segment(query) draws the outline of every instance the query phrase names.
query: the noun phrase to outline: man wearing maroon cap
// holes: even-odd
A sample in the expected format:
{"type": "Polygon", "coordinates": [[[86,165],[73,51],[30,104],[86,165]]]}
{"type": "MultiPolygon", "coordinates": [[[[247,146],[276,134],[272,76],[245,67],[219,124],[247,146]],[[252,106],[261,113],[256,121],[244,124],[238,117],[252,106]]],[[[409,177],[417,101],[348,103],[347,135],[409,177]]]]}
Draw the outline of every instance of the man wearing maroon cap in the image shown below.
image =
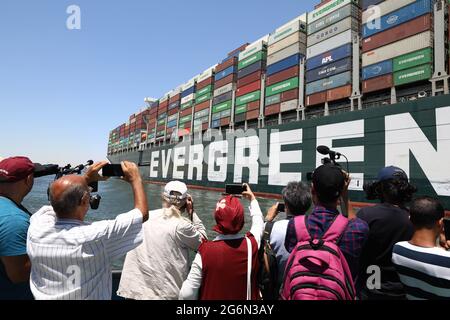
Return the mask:
{"type": "Polygon", "coordinates": [[[31,264],[26,252],[26,240],[29,224],[30,214],[27,209],[21,205],[22,201],[31,190],[34,183],[34,174],[36,167],[28,158],[22,157],[15,157],[2,160],[0,163],[0,300],[5,300],[32,299],[29,282],[31,264]]]}
{"type": "Polygon", "coordinates": [[[200,247],[192,266],[189,276],[183,284],[180,294],[180,299],[185,300],[257,300],[259,296],[257,282],[258,252],[264,227],[263,217],[258,203],[249,186],[245,185],[248,189],[242,195],[252,203],[249,208],[252,219],[252,229],[244,236],[238,234],[244,226],[244,209],[238,198],[232,196],[228,196],[219,201],[214,214],[217,224],[213,229],[220,235],[213,241],[205,241],[200,247]]]}

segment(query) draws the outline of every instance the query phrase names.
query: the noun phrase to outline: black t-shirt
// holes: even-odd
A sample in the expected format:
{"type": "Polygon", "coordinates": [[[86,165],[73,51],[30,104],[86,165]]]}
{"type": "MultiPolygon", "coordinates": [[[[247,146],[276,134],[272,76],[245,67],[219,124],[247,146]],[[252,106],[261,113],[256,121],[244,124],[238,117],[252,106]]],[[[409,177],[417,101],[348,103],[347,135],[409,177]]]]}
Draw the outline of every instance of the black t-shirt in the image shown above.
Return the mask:
{"type": "Polygon", "coordinates": [[[360,210],[357,215],[361,219],[367,222],[370,228],[368,240],[362,252],[360,262],[360,275],[357,284],[359,288],[364,288],[368,277],[366,269],[370,266],[375,265],[381,267],[381,290],[365,290],[366,294],[384,297],[400,298],[404,296],[404,290],[397,273],[391,261],[393,248],[396,243],[404,241],[409,241],[412,237],[414,232],[414,228],[409,218],[409,212],[405,209],[400,208],[392,205],[383,203],[372,207],[367,207],[360,210]]]}

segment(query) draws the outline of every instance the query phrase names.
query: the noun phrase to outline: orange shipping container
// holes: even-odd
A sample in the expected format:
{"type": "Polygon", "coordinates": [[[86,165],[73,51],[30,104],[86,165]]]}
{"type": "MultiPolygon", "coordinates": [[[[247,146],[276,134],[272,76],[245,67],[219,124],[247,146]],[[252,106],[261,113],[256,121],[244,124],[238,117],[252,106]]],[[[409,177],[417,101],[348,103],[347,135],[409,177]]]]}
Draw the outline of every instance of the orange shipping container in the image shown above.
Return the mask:
{"type": "Polygon", "coordinates": [[[393,78],[392,74],[382,76],[363,81],[362,87],[362,91],[363,93],[367,93],[381,90],[393,87],[393,78]]]}
{"type": "Polygon", "coordinates": [[[346,86],[333,89],[327,91],[327,101],[334,101],[350,97],[352,92],[352,88],[351,84],[346,86]]]}
{"type": "Polygon", "coordinates": [[[279,114],[280,112],[280,104],[276,104],[265,108],[264,112],[265,116],[267,116],[275,114],[279,114]]]}
{"type": "Polygon", "coordinates": [[[252,110],[254,111],[247,112],[246,116],[246,120],[251,120],[259,118],[260,112],[259,114],[259,110],[252,110]]]}
{"type": "Polygon", "coordinates": [[[320,104],[325,103],[327,98],[327,94],[325,90],[324,92],[317,93],[306,97],[306,105],[308,106],[312,106],[320,104]]]}

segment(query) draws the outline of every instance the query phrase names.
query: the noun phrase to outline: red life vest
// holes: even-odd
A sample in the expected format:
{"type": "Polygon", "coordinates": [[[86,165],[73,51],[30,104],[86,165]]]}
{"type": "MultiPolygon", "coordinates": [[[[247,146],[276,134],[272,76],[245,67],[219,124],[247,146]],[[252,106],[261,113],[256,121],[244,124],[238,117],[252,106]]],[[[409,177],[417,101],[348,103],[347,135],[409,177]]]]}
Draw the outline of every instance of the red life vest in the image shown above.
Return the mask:
{"type": "MultiPolygon", "coordinates": [[[[247,271],[248,265],[247,261],[248,253],[246,239],[242,239],[204,242],[198,249],[202,259],[202,275],[203,279],[199,297],[200,300],[247,300],[247,271]]],[[[259,293],[257,283],[258,257],[258,248],[256,240],[252,234],[248,232],[247,237],[251,240],[252,246],[252,287],[251,292],[252,300],[259,300],[259,293]]]]}

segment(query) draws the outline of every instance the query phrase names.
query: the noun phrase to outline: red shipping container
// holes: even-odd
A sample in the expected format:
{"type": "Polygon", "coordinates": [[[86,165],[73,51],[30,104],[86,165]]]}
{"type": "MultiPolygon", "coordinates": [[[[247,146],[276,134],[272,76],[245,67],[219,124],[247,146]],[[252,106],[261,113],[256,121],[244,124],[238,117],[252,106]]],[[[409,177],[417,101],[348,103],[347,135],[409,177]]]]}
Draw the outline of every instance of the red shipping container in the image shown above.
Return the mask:
{"type": "Polygon", "coordinates": [[[228,60],[223,63],[219,64],[215,69],[215,72],[218,73],[236,64],[237,64],[238,58],[236,57],[233,58],[228,60]]]}
{"type": "Polygon", "coordinates": [[[261,81],[259,80],[255,82],[254,82],[243,87],[238,88],[236,91],[236,96],[239,97],[250,93],[261,89],[261,81]]]}
{"type": "Polygon", "coordinates": [[[385,89],[390,88],[394,86],[393,82],[393,78],[392,74],[387,74],[389,75],[385,75],[367,80],[363,81],[362,87],[362,91],[363,93],[367,93],[385,89]]]}
{"type": "Polygon", "coordinates": [[[237,87],[241,87],[251,83],[257,81],[261,79],[262,71],[260,70],[242,78],[237,81],[237,87]]]}
{"type": "Polygon", "coordinates": [[[180,113],[180,116],[179,117],[181,118],[192,114],[192,107],[184,110],[183,109],[180,113]]]}
{"type": "Polygon", "coordinates": [[[230,75],[226,77],[215,82],[215,88],[219,88],[227,84],[234,82],[236,82],[236,78],[237,78],[236,74],[230,74],[230,75]]]}
{"type": "Polygon", "coordinates": [[[255,110],[251,111],[247,111],[246,118],[246,120],[249,120],[258,119],[260,114],[259,110],[255,110]]]}
{"type": "Polygon", "coordinates": [[[265,108],[264,112],[265,116],[273,115],[275,114],[279,114],[280,112],[280,104],[276,104],[265,108]]]}
{"type": "Polygon", "coordinates": [[[345,86],[333,89],[327,91],[327,102],[339,100],[350,97],[352,92],[352,86],[350,85],[346,85],[348,86],[345,86]]]}
{"type": "Polygon", "coordinates": [[[259,101],[254,101],[247,104],[247,112],[248,112],[252,111],[257,110],[259,111],[260,105],[260,101],[258,100],[259,101]]]}
{"type": "Polygon", "coordinates": [[[432,25],[432,21],[431,14],[427,14],[413,20],[409,22],[404,23],[398,26],[364,39],[363,40],[362,52],[367,52],[386,45],[393,43],[412,36],[431,29],[432,25]]]}
{"type": "Polygon", "coordinates": [[[281,102],[284,102],[296,99],[298,99],[299,95],[299,91],[298,89],[294,89],[282,93],[281,96],[281,102]]]}
{"type": "Polygon", "coordinates": [[[166,99],[165,101],[159,104],[158,109],[161,108],[168,107],[169,103],[168,99],[167,101],[166,99]]]}
{"type": "Polygon", "coordinates": [[[165,125],[161,125],[157,127],[157,131],[160,131],[165,130],[165,125]]]}
{"type": "Polygon", "coordinates": [[[222,118],[220,121],[220,125],[221,127],[228,126],[230,123],[230,119],[231,121],[230,117],[225,117],[227,118],[222,118]]]}
{"type": "Polygon", "coordinates": [[[291,78],[297,77],[299,74],[299,68],[298,66],[294,66],[290,68],[283,71],[267,77],[266,82],[266,86],[270,86],[272,85],[291,78]]]}
{"type": "Polygon", "coordinates": [[[202,125],[202,131],[204,131],[208,130],[209,126],[209,123],[207,122],[203,124],[202,125]]]}
{"type": "Polygon", "coordinates": [[[197,91],[198,91],[203,88],[208,86],[209,85],[213,84],[214,80],[214,77],[210,77],[210,78],[204,80],[196,84],[198,85],[196,87],[197,91]]]}
{"type": "Polygon", "coordinates": [[[306,105],[308,106],[312,106],[320,104],[325,103],[327,98],[327,94],[325,90],[324,92],[317,93],[306,97],[306,105]]]}
{"type": "Polygon", "coordinates": [[[201,111],[205,109],[208,109],[210,106],[210,101],[206,101],[204,102],[199,104],[195,106],[195,112],[201,111]]]}
{"type": "Polygon", "coordinates": [[[186,122],[183,126],[183,128],[188,129],[192,128],[191,127],[191,122],[189,121],[190,122],[186,122]]]}
{"type": "Polygon", "coordinates": [[[181,99],[181,94],[178,94],[169,99],[169,104],[170,104],[177,101],[181,99]]]}
{"type": "Polygon", "coordinates": [[[174,115],[174,114],[178,113],[179,109],[178,111],[178,108],[175,108],[168,111],[168,116],[174,115]]]}
{"type": "Polygon", "coordinates": [[[233,55],[246,49],[249,44],[250,43],[245,43],[247,44],[244,44],[238,48],[234,50],[229,53],[228,52],[228,57],[233,55]]]}
{"type": "Polygon", "coordinates": [[[172,133],[174,129],[172,128],[167,128],[167,132],[166,130],[167,135],[171,134],[172,133]]]}

